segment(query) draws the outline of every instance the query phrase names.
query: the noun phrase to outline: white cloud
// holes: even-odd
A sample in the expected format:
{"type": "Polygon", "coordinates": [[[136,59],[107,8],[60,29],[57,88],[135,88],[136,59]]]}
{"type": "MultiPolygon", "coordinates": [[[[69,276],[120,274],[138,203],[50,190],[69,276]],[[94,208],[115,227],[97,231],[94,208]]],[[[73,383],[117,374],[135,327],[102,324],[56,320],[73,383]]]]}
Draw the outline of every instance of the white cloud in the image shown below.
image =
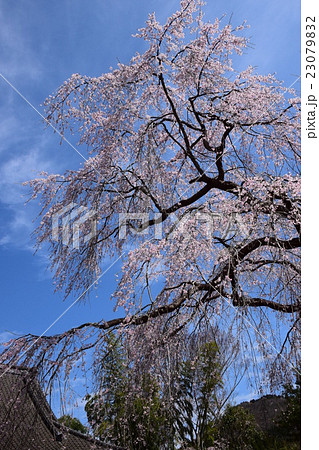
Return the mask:
{"type": "MultiPolygon", "coordinates": [[[[34,251],[33,244],[30,236],[35,227],[34,220],[38,217],[39,207],[38,202],[34,202],[26,203],[29,197],[30,189],[28,186],[23,186],[23,182],[30,180],[38,176],[41,171],[47,171],[51,173],[59,172],[59,162],[54,162],[49,155],[47,149],[50,142],[50,136],[48,138],[43,136],[37,147],[33,147],[23,153],[18,153],[0,165],[0,201],[5,212],[2,216],[2,222],[0,240],[0,245],[10,245],[23,250],[34,251]]],[[[46,256],[42,255],[41,259],[46,256]]]]}
{"type": "Polygon", "coordinates": [[[5,69],[4,75],[13,78],[28,76],[27,77],[34,80],[40,77],[42,72],[40,63],[36,55],[32,49],[28,37],[23,31],[24,30],[23,15],[18,15],[14,18],[8,14],[8,17],[5,16],[4,11],[5,7],[0,10],[0,21],[1,25],[0,29],[1,53],[2,65],[5,69]]]}
{"type": "Polygon", "coordinates": [[[49,170],[53,163],[48,160],[43,159],[39,149],[32,149],[24,154],[15,156],[4,163],[0,169],[0,201],[7,204],[23,204],[26,199],[27,188],[22,186],[22,183],[35,177],[42,170],[49,170]]]}
{"type": "MultiPolygon", "coordinates": [[[[21,207],[22,208],[13,208],[13,216],[5,225],[5,231],[2,231],[0,239],[0,245],[7,246],[12,245],[21,249],[33,251],[34,250],[31,241],[30,236],[33,229],[32,215],[21,207]]],[[[11,212],[12,208],[8,208],[11,212]]]]}

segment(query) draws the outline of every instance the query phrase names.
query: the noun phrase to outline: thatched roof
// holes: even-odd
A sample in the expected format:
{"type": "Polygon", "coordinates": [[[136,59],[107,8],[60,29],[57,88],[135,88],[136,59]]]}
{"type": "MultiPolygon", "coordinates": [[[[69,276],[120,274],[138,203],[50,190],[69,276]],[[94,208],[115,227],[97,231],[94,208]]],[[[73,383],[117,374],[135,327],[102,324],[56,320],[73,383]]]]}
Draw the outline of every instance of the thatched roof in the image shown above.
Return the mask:
{"type": "Polygon", "coordinates": [[[53,413],[47,401],[38,381],[34,370],[21,367],[9,367],[4,365],[0,365],[0,450],[88,450],[119,449],[119,447],[107,445],[90,437],[68,428],[59,423],[53,413]]]}

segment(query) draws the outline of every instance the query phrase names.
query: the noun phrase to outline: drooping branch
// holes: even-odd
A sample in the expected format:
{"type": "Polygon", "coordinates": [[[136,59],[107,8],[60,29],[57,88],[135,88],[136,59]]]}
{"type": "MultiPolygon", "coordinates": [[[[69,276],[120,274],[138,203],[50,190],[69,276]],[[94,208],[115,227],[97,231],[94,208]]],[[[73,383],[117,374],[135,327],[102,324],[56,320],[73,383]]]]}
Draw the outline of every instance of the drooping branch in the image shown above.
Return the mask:
{"type": "MultiPolygon", "coordinates": [[[[248,40],[241,36],[241,28],[234,29],[228,24],[222,28],[220,20],[204,24],[199,11],[201,2],[195,0],[183,1],[181,9],[162,26],[152,16],[138,35],[146,41],[148,47],[145,53],[136,55],[131,62],[96,78],[74,75],[46,102],[47,120],[64,133],[68,130],[80,131],[80,142],[92,153],[83,167],[62,175],[45,175],[31,182],[34,197],[40,196],[42,202],[41,221],[36,233],[39,245],[48,243],[57,288],[67,293],[89,290],[107,256],[124,254],[122,272],[114,294],[117,305],[126,311],[119,318],[81,324],[57,336],[40,337],[29,335],[6,353],[9,361],[33,344],[32,351],[25,353],[27,364],[32,363],[32,352],[49,365],[47,369],[54,378],[59,370],[54,358],[72,366],[79,353],[93,350],[98,353],[103,337],[113,330],[132,332],[135,349],[151,339],[178,338],[178,333],[188,325],[195,334],[205,323],[218,322],[231,329],[230,310],[237,318],[238,342],[241,338],[242,324],[240,311],[256,320],[275,341],[283,313],[294,319],[300,316],[299,279],[300,220],[299,155],[300,101],[291,90],[286,90],[272,75],[260,76],[250,67],[240,73],[233,70],[231,54],[241,53],[248,40]],[[78,250],[52,239],[52,216],[72,202],[96,213],[96,235],[87,241],[83,239],[78,250]],[[151,239],[144,234],[134,233],[134,219],[127,218],[130,230],[125,239],[119,239],[119,218],[121,214],[150,214],[138,231],[163,223],[161,238],[151,239]],[[210,218],[208,234],[195,222],[206,215],[210,218]],[[186,229],[180,231],[178,225],[189,219],[186,229]],[[146,334],[142,340],[137,339],[144,329],[146,334]],[[85,342],[85,333],[91,337],[85,342]]],[[[89,233],[89,224],[83,224],[83,236],[89,233]]]]}
{"type": "Polygon", "coordinates": [[[289,304],[283,304],[270,300],[260,298],[256,298],[244,296],[241,296],[234,299],[233,304],[234,306],[253,307],[266,307],[278,312],[287,313],[293,313],[301,311],[301,307],[300,303],[288,305],[289,304]]]}

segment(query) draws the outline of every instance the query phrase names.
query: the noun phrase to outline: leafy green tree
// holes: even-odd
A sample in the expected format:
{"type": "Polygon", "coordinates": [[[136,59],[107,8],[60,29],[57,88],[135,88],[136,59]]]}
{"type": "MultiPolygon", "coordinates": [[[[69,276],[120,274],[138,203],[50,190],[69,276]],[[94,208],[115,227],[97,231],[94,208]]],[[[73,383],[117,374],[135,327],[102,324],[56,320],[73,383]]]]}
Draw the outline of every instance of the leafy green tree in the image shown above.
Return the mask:
{"type": "Polygon", "coordinates": [[[297,450],[301,448],[301,397],[300,380],[297,380],[296,385],[284,385],[283,394],[287,401],[287,406],[277,419],[274,426],[269,430],[262,432],[257,428],[254,416],[244,409],[239,406],[228,406],[219,423],[215,425],[216,436],[226,443],[226,448],[230,450],[235,449],[252,449],[261,450],[265,449],[280,450],[297,450]]]}
{"type": "Polygon", "coordinates": [[[96,394],[86,397],[87,402],[85,408],[89,422],[93,430],[95,435],[102,439],[107,436],[112,440],[117,435],[121,436],[121,427],[119,421],[123,414],[123,400],[126,395],[126,385],[125,381],[126,371],[126,362],[123,347],[113,334],[109,334],[105,347],[101,351],[103,355],[101,362],[97,370],[96,377],[98,384],[96,387],[96,394]]]}
{"type": "Polygon", "coordinates": [[[297,380],[295,386],[288,384],[284,386],[283,394],[287,401],[287,407],[279,416],[274,426],[265,436],[265,445],[277,450],[296,450],[301,448],[301,384],[300,380],[297,380]]]}
{"type": "Polygon", "coordinates": [[[155,380],[149,375],[143,376],[140,392],[136,392],[128,401],[129,409],[131,413],[127,418],[127,426],[130,438],[130,448],[138,450],[138,449],[153,450],[174,448],[173,444],[171,423],[172,419],[169,412],[164,403],[159,391],[159,387],[155,380]]]}
{"type": "Polygon", "coordinates": [[[114,400],[111,404],[107,394],[104,397],[105,403],[100,404],[96,396],[90,397],[85,407],[89,420],[96,435],[107,442],[125,446],[131,449],[142,450],[157,450],[160,448],[175,448],[170,445],[169,433],[170,429],[169,424],[169,417],[168,413],[165,409],[156,383],[151,377],[145,376],[140,390],[135,392],[130,391],[129,383],[123,384],[117,392],[111,394],[114,400]]]}
{"type": "Polygon", "coordinates": [[[218,425],[217,437],[226,442],[226,448],[229,450],[234,450],[266,449],[263,446],[263,436],[262,432],[258,430],[254,416],[240,406],[232,406],[228,405],[218,425]]]}
{"type": "Polygon", "coordinates": [[[58,420],[60,423],[64,425],[73,430],[81,432],[82,434],[86,434],[88,430],[87,429],[80,421],[80,420],[69,415],[62,415],[58,420]]]}
{"type": "Polygon", "coordinates": [[[85,408],[91,426],[95,435],[107,442],[125,446],[131,449],[140,450],[157,450],[161,448],[173,448],[170,444],[169,431],[171,430],[169,414],[164,405],[158,384],[151,374],[145,373],[137,380],[131,366],[126,359],[123,345],[111,335],[108,344],[108,349],[103,360],[103,365],[98,372],[99,379],[98,394],[86,397],[87,402],[85,408]]]}
{"type": "Polygon", "coordinates": [[[296,386],[288,385],[285,386],[284,391],[285,398],[287,399],[287,406],[286,410],[282,413],[277,423],[277,430],[284,435],[287,440],[290,441],[301,442],[301,384],[300,380],[297,380],[296,386]]]}
{"type": "Polygon", "coordinates": [[[126,353],[126,343],[111,335],[104,350],[103,364],[98,368],[95,394],[87,397],[86,410],[89,422],[95,435],[106,442],[125,446],[131,449],[144,450],[173,449],[187,446],[199,450],[203,450],[214,444],[216,432],[215,423],[225,399],[223,378],[226,365],[233,359],[225,358],[224,343],[220,337],[221,347],[216,342],[211,332],[197,334],[185,334],[185,340],[171,350],[160,348],[158,358],[154,360],[146,355],[133,358],[131,354],[126,353]]]}
{"type": "Polygon", "coordinates": [[[216,393],[223,386],[221,374],[222,367],[221,363],[221,359],[217,345],[213,340],[199,346],[198,352],[192,357],[183,362],[180,374],[180,388],[177,396],[176,407],[176,423],[179,436],[184,443],[196,449],[201,450],[206,448],[214,443],[214,429],[213,422],[215,414],[216,402],[216,393]]]}

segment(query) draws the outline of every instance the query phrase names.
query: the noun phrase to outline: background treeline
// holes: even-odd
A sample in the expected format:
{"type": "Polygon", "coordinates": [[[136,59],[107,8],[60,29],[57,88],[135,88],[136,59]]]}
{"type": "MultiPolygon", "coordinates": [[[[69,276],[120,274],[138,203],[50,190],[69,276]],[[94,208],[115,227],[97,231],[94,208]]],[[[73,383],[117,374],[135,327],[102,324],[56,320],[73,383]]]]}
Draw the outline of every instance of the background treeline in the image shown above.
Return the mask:
{"type": "MultiPolygon", "coordinates": [[[[96,370],[95,393],[87,396],[85,409],[91,429],[96,437],[108,443],[126,447],[133,450],[216,449],[300,449],[300,383],[282,388],[286,404],[284,411],[279,411],[271,426],[262,426],[262,420],[241,406],[231,406],[230,401],[236,387],[242,379],[245,369],[237,364],[238,349],[227,337],[211,330],[199,334],[193,333],[186,336],[182,344],[162,346],[155,360],[147,355],[131,354],[128,350],[129,346],[119,336],[111,335],[105,347],[100,350],[104,355],[102,362],[96,370]]],[[[62,420],[67,425],[72,427],[72,419],[66,416],[62,420]]],[[[74,423],[78,430],[80,424],[74,423]]]]}

